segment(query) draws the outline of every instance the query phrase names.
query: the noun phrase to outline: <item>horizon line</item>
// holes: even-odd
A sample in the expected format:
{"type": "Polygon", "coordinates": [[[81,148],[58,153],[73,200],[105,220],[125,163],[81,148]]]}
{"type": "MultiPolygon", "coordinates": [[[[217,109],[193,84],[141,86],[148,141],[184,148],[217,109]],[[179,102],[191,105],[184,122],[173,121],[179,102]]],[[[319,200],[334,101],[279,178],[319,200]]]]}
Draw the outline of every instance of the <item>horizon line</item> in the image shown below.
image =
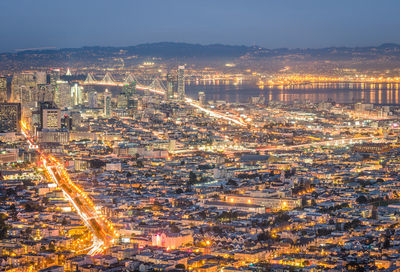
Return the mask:
{"type": "Polygon", "coordinates": [[[215,43],[197,43],[183,42],[165,41],[160,42],[150,42],[140,43],[132,45],[120,45],[116,46],[102,45],[85,45],[78,47],[64,47],[48,46],[33,48],[21,48],[13,49],[9,51],[0,52],[0,54],[12,54],[24,52],[37,51],[44,51],[48,50],[53,51],[58,51],[68,49],[72,49],[93,48],[97,47],[102,48],[126,48],[139,46],[143,45],[166,44],[184,44],[188,45],[211,46],[216,45],[225,46],[238,47],[257,48],[269,50],[278,50],[282,49],[293,50],[299,49],[304,50],[313,50],[333,48],[372,48],[381,47],[385,45],[389,45],[400,46],[400,44],[393,42],[384,42],[380,44],[376,45],[371,45],[343,46],[338,46],[314,47],[282,47],[270,48],[262,46],[256,45],[233,44],[215,43]]]}

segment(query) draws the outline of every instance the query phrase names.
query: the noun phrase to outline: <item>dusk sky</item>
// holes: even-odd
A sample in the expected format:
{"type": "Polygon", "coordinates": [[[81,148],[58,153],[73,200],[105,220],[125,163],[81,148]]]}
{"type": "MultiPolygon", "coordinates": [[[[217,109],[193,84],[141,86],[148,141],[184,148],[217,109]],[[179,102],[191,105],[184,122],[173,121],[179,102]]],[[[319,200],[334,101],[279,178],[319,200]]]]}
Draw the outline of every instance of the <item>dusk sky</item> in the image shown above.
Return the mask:
{"type": "Polygon", "coordinates": [[[246,0],[203,0],[199,1],[189,0],[70,0],[66,1],[52,0],[0,0],[0,51],[12,51],[16,49],[51,47],[59,48],[89,46],[120,46],[135,45],[141,43],[165,41],[199,43],[203,44],[218,43],[238,45],[257,45],[269,48],[287,47],[292,48],[300,47],[359,46],[377,45],[389,42],[400,43],[400,17],[398,13],[400,6],[400,0],[246,0]]]}

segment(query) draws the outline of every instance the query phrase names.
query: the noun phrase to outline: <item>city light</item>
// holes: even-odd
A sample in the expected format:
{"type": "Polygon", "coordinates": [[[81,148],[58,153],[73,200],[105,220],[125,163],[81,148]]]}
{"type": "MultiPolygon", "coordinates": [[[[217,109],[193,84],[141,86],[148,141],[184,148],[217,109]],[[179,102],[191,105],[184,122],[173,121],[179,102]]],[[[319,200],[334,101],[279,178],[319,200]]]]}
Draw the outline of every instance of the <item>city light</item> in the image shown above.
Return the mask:
{"type": "Polygon", "coordinates": [[[180,49],[167,53],[210,52],[212,57],[167,57],[144,55],[139,52],[155,50],[151,44],[122,48],[85,47],[3,55],[4,76],[0,76],[0,138],[1,196],[4,203],[0,217],[0,235],[3,258],[0,268],[6,271],[134,271],[143,270],[231,271],[302,270],[359,271],[396,270],[400,201],[398,172],[400,168],[400,81],[398,65],[400,45],[361,48],[285,49],[270,50],[256,46],[186,45],[160,43],[155,46],[160,53],[164,46],[180,49]],[[219,52],[237,57],[221,57],[219,52]],[[55,62],[60,68],[49,68],[55,62]]]}
{"type": "MultiPolygon", "coordinates": [[[[46,155],[43,151],[38,150],[42,158],[41,162],[44,167],[46,176],[63,191],[65,198],[70,202],[85,224],[93,233],[93,238],[92,245],[88,253],[90,255],[95,255],[100,254],[113,244],[115,238],[118,236],[112,224],[106,219],[104,217],[98,216],[98,212],[94,204],[87,195],[87,194],[71,181],[67,172],[61,163],[51,155],[46,155]],[[79,199],[79,203],[75,200],[79,199]]],[[[34,144],[33,140],[29,135],[29,131],[24,123],[21,123],[23,134],[31,144],[34,144]]]]}

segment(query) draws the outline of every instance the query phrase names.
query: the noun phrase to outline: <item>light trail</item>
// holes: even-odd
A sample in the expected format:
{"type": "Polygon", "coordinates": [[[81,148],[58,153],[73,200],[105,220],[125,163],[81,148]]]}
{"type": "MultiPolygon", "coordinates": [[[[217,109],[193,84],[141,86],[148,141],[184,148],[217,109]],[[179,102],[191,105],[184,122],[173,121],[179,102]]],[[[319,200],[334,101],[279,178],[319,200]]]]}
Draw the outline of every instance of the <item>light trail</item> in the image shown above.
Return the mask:
{"type": "Polygon", "coordinates": [[[61,188],[66,199],[70,202],[77,212],[86,226],[91,230],[94,235],[94,237],[92,245],[90,250],[87,255],[95,255],[101,253],[100,249],[104,246],[104,242],[97,238],[96,235],[96,230],[95,230],[85,214],[75,201],[73,199],[71,196],[64,188],[57,179],[51,166],[50,166],[45,158],[43,158],[42,161],[44,166],[47,171],[46,172],[50,177],[51,180],[61,188]]]}
{"type": "Polygon", "coordinates": [[[213,117],[226,120],[227,121],[234,123],[240,126],[247,126],[247,125],[244,121],[239,118],[236,119],[225,115],[218,112],[207,109],[201,106],[196,103],[194,103],[192,99],[185,97],[185,102],[193,107],[200,110],[213,117]]]}
{"type": "MultiPolygon", "coordinates": [[[[217,150],[222,150],[222,152],[229,153],[243,153],[261,151],[271,152],[274,151],[286,151],[298,149],[303,148],[317,147],[324,146],[338,146],[369,141],[371,140],[382,139],[385,137],[383,136],[372,136],[368,137],[363,137],[345,138],[333,140],[317,142],[312,143],[289,146],[278,146],[256,147],[249,147],[247,148],[231,146],[225,147],[213,147],[217,150]]],[[[207,151],[208,146],[204,147],[200,147],[192,149],[186,149],[176,150],[170,153],[178,155],[183,154],[192,153],[202,151],[207,151]]],[[[209,151],[213,151],[211,146],[209,151]]]]}
{"type": "MultiPolygon", "coordinates": [[[[84,223],[93,234],[92,244],[89,248],[88,255],[95,255],[103,253],[104,251],[114,243],[118,235],[112,224],[104,216],[99,213],[94,204],[84,191],[71,181],[67,172],[62,163],[61,163],[51,155],[47,155],[39,149],[36,149],[41,156],[41,161],[43,164],[45,171],[45,176],[62,190],[65,197],[74,208],[84,223]]],[[[22,133],[26,138],[29,144],[34,146],[36,145],[32,137],[30,137],[29,132],[25,123],[21,122],[22,133]]]]}
{"type": "Polygon", "coordinates": [[[280,151],[291,150],[301,148],[315,147],[322,146],[342,145],[347,143],[347,144],[355,142],[360,142],[377,139],[382,139],[385,137],[383,136],[372,136],[368,137],[361,137],[345,138],[332,140],[317,142],[312,143],[304,144],[289,146],[267,147],[263,148],[264,147],[259,147],[255,149],[257,150],[274,151],[280,151]]]}
{"type": "MultiPolygon", "coordinates": [[[[185,97],[184,100],[187,104],[211,116],[212,117],[225,120],[236,124],[240,126],[247,126],[247,125],[244,121],[239,118],[236,119],[225,115],[216,111],[213,111],[205,108],[201,106],[194,102],[191,98],[185,97]]],[[[165,95],[165,91],[152,89],[148,87],[144,86],[136,86],[137,89],[144,91],[148,91],[157,94],[161,95],[165,95]]]]}
{"type": "Polygon", "coordinates": [[[156,90],[146,86],[141,85],[137,85],[136,88],[142,91],[147,91],[157,94],[161,95],[165,95],[165,91],[161,90],[156,90]]]}

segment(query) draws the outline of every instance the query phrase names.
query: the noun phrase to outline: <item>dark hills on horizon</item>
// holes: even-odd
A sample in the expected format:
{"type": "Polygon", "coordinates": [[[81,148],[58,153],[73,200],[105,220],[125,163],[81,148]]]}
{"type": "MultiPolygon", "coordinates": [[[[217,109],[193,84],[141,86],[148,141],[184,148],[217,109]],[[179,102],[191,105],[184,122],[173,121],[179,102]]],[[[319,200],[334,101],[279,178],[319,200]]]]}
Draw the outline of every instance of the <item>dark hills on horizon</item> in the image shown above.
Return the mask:
{"type": "Polygon", "coordinates": [[[85,46],[78,48],[73,48],[21,50],[14,52],[9,52],[1,53],[0,55],[13,55],[40,54],[48,54],[80,52],[118,53],[122,50],[129,54],[135,54],[139,56],[170,57],[198,57],[217,56],[240,57],[247,53],[262,52],[265,54],[273,55],[289,53],[311,53],[335,52],[373,52],[400,53],[400,44],[390,43],[384,43],[378,46],[358,46],[356,47],[336,46],[320,48],[277,48],[271,49],[259,46],[232,45],[218,44],[201,44],[174,42],[159,42],[155,43],[146,43],[130,46],[85,46]]]}
{"type": "Polygon", "coordinates": [[[61,66],[81,66],[97,64],[101,67],[105,67],[117,59],[124,59],[126,65],[133,65],[134,61],[151,58],[167,60],[191,62],[201,61],[206,62],[227,61],[232,60],[244,62],[248,61],[263,62],[267,61],[280,62],[299,62],[304,63],[319,62],[350,63],[374,65],[374,63],[385,69],[400,67],[400,44],[386,43],[378,46],[352,47],[302,48],[296,48],[292,49],[286,48],[269,49],[256,46],[243,46],[216,44],[203,45],[198,44],[167,42],[141,44],[132,46],[111,47],[95,46],[89,46],[78,48],[47,49],[41,50],[29,50],[11,53],[0,53],[0,70],[13,70],[30,69],[38,67],[61,66]]]}

